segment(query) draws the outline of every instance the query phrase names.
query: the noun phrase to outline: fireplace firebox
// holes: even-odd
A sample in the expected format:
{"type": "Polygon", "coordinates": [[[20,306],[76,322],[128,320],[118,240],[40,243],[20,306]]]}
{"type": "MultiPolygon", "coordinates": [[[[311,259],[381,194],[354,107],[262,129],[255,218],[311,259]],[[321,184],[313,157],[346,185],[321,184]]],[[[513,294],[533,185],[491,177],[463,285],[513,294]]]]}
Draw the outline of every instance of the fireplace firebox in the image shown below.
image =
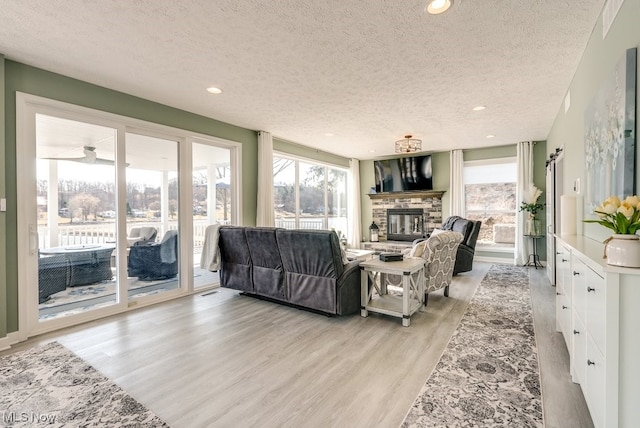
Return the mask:
{"type": "Polygon", "coordinates": [[[404,241],[412,241],[425,235],[424,230],[424,220],[423,209],[387,209],[387,240],[404,241]]]}

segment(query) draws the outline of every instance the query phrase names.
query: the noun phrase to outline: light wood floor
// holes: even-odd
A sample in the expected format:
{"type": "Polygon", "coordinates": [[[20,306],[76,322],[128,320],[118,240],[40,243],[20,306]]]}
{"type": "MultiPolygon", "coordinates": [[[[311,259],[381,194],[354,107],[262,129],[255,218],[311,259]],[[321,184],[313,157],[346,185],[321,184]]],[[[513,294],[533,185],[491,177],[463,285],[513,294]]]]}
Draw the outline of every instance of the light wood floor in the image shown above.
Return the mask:
{"type": "MultiPolygon", "coordinates": [[[[358,315],[332,318],[242,296],[232,290],[220,289],[215,294],[191,296],[34,338],[15,346],[10,352],[56,340],[75,352],[174,427],[398,427],[441,355],[479,283],[490,265],[475,262],[473,272],[454,278],[449,299],[438,292],[431,295],[426,310],[413,316],[410,327],[401,327],[401,319],[373,314],[364,319],[358,315]]],[[[560,334],[555,332],[555,288],[551,287],[542,270],[530,269],[535,322],[542,379],[543,403],[547,427],[590,427],[591,421],[580,388],[571,382],[568,370],[568,355],[560,334]]]]}

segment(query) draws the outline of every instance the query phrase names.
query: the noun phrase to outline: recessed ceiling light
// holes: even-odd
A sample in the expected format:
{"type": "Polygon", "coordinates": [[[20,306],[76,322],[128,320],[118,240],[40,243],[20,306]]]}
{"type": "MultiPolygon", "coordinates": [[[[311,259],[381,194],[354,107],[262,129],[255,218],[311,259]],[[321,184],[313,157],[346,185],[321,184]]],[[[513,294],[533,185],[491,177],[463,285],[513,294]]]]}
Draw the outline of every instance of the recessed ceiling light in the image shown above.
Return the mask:
{"type": "Polygon", "coordinates": [[[496,136],[494,135],[490,134],[485,137],[487,138],[493,138],[496,136]]]}
{"type": "Polygon", "coordinates": [[[370,149],[369,151],[370,153],[374,153],[377,151],[374,149],[370,149]]]}
{"type": "Polygon", "coordinates": [[[222,90],[220,88],[211,86],[213,87],[208,87],[206,90],[210,93],[214,94],[218,94],[222,93],[222,90]]]}
{"type": "Polygon", "coordinates": [[[325,133],[324,135],[327,137],[332,137],[335,135],[332,133],[325,133]]]}
{"type": "Polygon", "coordinates": [[[481,111],[485,109],[486,107],[487,106],[479,105],[481,106],[477,106],[472,109],[474,111],[481,111]]]}
{"type": "Polygon", "coordinates": [[[427,11],[430,14],[435,15],[440,14],[444,12],[449,9],[451,5],[453,0],[428,0],[427,11]]]}

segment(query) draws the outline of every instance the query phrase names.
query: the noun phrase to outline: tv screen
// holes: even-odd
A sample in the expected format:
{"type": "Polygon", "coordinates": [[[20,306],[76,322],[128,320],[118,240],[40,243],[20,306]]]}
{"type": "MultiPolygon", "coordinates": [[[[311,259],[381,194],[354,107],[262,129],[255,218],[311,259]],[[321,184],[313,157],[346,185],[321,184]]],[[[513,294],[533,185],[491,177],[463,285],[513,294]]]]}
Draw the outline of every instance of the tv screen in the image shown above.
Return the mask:
{"type": "Polygon", "coordinates": [[[421,155],[423,156],[404,157],[385,160],[378,160],[374,161],[375,178],[375,188],[377,193],[384,192],[391,192],[417,190],[433,190],[432,179],[432,162],[431,155],[421,155]]]}

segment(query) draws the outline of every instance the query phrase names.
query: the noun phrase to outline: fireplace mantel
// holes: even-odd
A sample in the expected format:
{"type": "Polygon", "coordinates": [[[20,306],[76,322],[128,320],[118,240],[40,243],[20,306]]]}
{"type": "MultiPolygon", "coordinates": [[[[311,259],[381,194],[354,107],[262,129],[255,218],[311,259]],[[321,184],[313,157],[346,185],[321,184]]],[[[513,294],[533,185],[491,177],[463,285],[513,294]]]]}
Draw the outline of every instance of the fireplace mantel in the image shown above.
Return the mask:
{"type": "Polygon", "coordinates": [[[392,192],[370,193],[367,195],[372,199],[384,199],[407,198],[441,198],[445,191],[437,191],[410,191],[392,192]]]}

